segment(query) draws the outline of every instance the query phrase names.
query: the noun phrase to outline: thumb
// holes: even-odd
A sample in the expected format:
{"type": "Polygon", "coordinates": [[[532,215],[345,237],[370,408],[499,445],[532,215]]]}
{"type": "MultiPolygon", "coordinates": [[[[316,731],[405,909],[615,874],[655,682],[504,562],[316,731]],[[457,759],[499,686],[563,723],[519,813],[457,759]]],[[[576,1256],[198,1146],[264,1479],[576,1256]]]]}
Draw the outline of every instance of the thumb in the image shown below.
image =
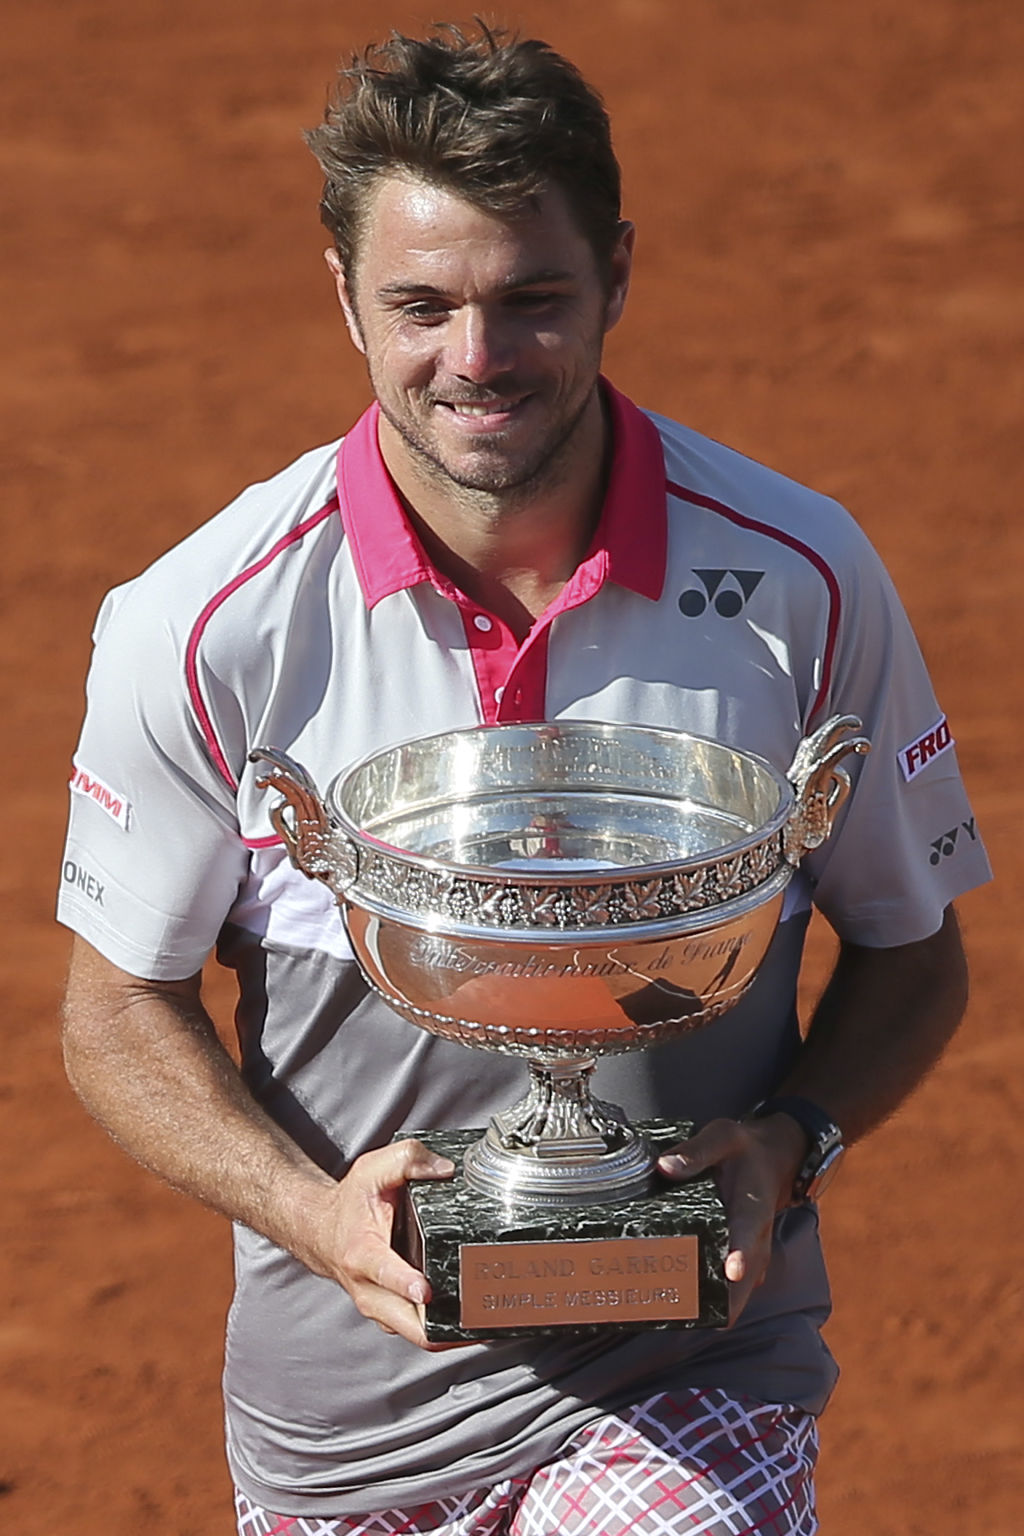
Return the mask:
{"type": "Polygon", "coordinates": [[[657,1167],[665,1177],[679,1180],[694,1177],[719,1164],[735,1150],[738,1125],[733,1121],[721,1119],[711,1122],[694,1135],[669,1149],[658,1158],[657,1167]]]}
{"type": "Polygon", "coordinates": [[[397,1190],[412,1180],[450,1178],[456,1169],[452,1160],[437,1155],[417,1139],[408,1138],[363,1154],[354,1161],[345,1179],[351,1187],[361,1189],[368,1193],[397,1190]]]}

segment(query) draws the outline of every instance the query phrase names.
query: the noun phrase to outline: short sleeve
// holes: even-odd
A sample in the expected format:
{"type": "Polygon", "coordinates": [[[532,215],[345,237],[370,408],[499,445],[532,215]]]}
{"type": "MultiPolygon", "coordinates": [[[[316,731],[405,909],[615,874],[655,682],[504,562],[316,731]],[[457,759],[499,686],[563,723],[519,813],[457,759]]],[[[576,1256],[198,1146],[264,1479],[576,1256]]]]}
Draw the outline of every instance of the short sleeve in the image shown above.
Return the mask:
{"type": "Polygon", "coordinates": [[[69,825],[61,872],[57,917],[128,973],[155,980],[180,980],[198,970],[207,958],[248,867],[248,852],[239,834],[233,788],[213,761],[191,708],[186,682],[183,641],[142,582],[115,589],[105,600],[96,625],[84,723],[72,770],[69,825]]]}
{"type": "Polygon", "coordinates": [[[853,784],[852,795],[838,816],[830,841],[804,861],[815,887],[814,900],[842,939],[872,947],[889,947],[923,939],[939,929],[945,908],[958,896],[992,876],[957,763],[954,729],[937,700],[916,638],[893,584],[873,548],[857,529],[843,582],[841,619],[827,705],[812,724],[819,724],[828,714],[856,714],[872,744],[867,758],[847,761],[853,784]]]}

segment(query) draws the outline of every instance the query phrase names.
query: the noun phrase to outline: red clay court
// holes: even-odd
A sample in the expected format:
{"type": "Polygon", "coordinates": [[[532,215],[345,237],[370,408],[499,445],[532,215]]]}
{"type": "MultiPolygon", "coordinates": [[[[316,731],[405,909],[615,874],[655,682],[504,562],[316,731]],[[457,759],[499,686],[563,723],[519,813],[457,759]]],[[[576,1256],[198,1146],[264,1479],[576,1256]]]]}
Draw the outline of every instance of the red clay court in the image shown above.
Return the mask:
{"type": "MultiPolygon", "coordinates": [[[[823,1212],[837,1301],[829,1336],[845,1374],[824,1422],[820,1499],[826,1536],[1017,1536],[1024,1510],[1020,1181],[1024,1059],[1020,1015],[1022,533],[1024,10],[1001,0],[523,0],[508,17],[567,52],[607,96],[640,245],[631,309],[610,347],[609,372],[630,395],[842,499],[879,546],[916,621],[998,877],[961,905],[975,976],[970,1017],[940,1069],[895,1120],[855,1153],[823,1212]]],[[[318,119],[337,57],[392,25],[419,31],[437,9],[324,0],[40,0],[5,17],[3,426],[7,464],[4,589],[5,861],[2,1310],[0,1314],[0,1526],[21,1536],[228,1536],[233,1527],[220,1432],[219,1357],[229,1286],[229,1235],[220,1221],[167,1192],[110,1146],[73,1099],[61,1072],[55,1020],[68,939],[51,918],[91,622],[103,590],[134,573],[238,492],[351,424],[367,397],[320,259],[316,169],[299,133],[318,119]]],[[[816,976],[829,942],[816,935],[816,976]]]]}

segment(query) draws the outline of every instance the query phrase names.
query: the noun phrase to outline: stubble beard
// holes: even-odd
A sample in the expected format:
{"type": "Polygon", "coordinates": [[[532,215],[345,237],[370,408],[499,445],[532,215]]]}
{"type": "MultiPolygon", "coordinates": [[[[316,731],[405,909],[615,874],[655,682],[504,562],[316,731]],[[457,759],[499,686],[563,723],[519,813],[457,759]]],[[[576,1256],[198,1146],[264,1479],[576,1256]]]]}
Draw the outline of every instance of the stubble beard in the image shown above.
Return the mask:
{"type": "Polygon", "coordinates": [[[561,486],[571,476],[574,441],[597,389],[596,375],[594,384],[577,409],[552,437],[543,441],[532,456],[516,464],[501,463],[500,458],[461,470],[448,464],[426,435],[416,431],[415,425],[392,411],[374,388],[382,414],[413,456],[418,469],[433,488],[445,491],[453,500],[479,508],[512,511],[527,505],[540,495],[561,486]]]}

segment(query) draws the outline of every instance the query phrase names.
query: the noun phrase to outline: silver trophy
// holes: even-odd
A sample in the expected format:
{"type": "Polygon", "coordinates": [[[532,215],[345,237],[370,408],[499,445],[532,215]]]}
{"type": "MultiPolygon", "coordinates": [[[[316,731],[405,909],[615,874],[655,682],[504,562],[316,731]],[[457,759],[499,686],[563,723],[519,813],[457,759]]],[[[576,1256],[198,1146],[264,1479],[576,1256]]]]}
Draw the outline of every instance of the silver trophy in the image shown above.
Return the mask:
{"type": "Polygon", "coordinates": [[[728,1239],[724,1214],[710,1178],[685,1186],[662,1184],[654,1172],[658,1151],[689,1128],[659,1121],[633,1127],[618,1109],[592,1097],[589,1080],[600,1056],[651,1046],[711,1022],[736,1004],[753,981],[777,927],[786,887],[800,858],[825,840],[850,784],[840,759],[870,750],[856,717],[841,715],[802,741],[785,776],[763,758],[689,733],[575,720],[472,728],[416,739],[375,753],[333,780],[323,798],[303,767],[270,747],[249,754],[270,767],[258,784],[284,794],[269,814],[296,867],[333,891],[365,980],[403,1018],[445,1039],[526,1059],[529,1091],[480,1132],[417,1132],[458,1164],[456,1183],[414,1185],[403,1245],[429,1276],[435,1296],[426,1311],[427,1337],[449,1339],[585,1326],[681,1326],[726,1321],[727,1288],[720,1269],[728,1239]]]}

